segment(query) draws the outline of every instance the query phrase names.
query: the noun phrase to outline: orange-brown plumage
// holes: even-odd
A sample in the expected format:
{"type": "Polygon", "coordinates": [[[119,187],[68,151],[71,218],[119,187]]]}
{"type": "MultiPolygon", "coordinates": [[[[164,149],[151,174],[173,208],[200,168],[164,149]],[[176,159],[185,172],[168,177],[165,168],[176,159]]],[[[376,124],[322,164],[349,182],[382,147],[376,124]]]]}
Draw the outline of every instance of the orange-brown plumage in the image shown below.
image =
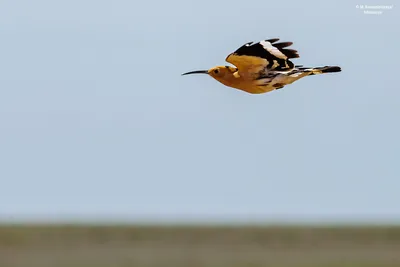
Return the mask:
{"type": "Polygon", "coordinates": [[[291,46],[293,42],[287,42],[275,43],[280,39],[274,39],[264,40],[258,43],[246,43],[234,52],[227,56],[226,61],[234,65],[236,67],[228,66],[217,66],[208,70],[183,73],[183,75],[198,73],[203,73],[209,75],[226,86],[234,88],[253,94],[257,94],[269,92],[276,89],[280,89],[287,85],[292,83],[297,80],[306,76],[331,72],[340,72],[341,68],[337,66],[330,66],[311,68],[306,68],[299,66],[295,66],[290,59],[299,57],[298,51],[285,48],[291,46]]]}

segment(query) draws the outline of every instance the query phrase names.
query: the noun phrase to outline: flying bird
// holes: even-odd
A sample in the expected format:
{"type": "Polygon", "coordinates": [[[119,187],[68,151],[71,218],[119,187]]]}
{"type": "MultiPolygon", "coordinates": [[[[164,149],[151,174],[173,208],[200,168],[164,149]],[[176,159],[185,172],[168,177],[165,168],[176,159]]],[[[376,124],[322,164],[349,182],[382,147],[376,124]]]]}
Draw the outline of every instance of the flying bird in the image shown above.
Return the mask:
{"type": "Polygon", "coordinates": [[[207,74],[218,81],[227,86],[234,88],[253,94],[259,94],[282,88],[287,85],[307,76],[318,74],[337,72],[341,71],[340,66],[308,67],[304,67],[301,65],[294,65],[291,59],[300,57],[296,50],[286,48],[294,44],[291,42],[278,42],[279,38],[275,38],[261,41],[257,43],[250,42],[245,44],[232,53],[227,56],[226,61],[235,66],[217,66],[207,70],[201,70],[184,73],[181,75],[196,74],[207,74]]]}

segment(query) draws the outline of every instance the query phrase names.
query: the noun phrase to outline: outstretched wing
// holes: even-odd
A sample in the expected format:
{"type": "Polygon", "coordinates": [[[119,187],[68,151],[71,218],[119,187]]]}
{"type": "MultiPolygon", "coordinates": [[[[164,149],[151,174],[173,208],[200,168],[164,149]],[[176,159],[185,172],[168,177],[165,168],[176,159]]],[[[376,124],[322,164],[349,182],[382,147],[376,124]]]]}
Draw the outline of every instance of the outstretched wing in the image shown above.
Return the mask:
{"type": "Polygon", "coordinates": [[[258,73],[261,71],[288,71],[294,68],[294,64],[288,59],[300,57],[296,50],[284,48],[291,46],[293,42],[285,42],[275,43],[280,40],[276,38],[261,41],[257,43],[250,42],[245,44],[227,57],[226,61],[236,66],[240,73],[258,73]]]}

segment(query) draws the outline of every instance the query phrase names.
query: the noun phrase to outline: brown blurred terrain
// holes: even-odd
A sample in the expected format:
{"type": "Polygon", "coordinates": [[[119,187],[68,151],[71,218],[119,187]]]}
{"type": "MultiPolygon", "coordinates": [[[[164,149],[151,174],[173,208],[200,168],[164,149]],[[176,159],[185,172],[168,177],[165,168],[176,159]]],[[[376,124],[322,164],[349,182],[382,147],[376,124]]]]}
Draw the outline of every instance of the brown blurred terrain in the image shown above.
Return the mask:
{"type": "Polygon", "coordinates": [[[262,267],[400,267],[400,227],[249,227],[200,227],[168,226],[164,227],[128,226],[0,226],[0,267],[145,267],[262,267]]]}

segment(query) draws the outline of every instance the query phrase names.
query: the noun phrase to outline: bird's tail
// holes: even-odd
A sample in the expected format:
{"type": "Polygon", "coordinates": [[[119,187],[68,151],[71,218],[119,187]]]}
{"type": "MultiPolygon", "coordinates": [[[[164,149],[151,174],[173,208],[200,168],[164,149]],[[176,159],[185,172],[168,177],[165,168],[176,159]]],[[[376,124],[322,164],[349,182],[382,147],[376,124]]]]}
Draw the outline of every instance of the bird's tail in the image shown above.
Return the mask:
{"type": "Polygon", "coordinates": [[[324,66],[324,67],[306,68],[298,68],[306,71],[310,71],[311,73],[310,75],[320,74],[327,73],[341,72],[341,68],[338,66],[324,66]]]}

